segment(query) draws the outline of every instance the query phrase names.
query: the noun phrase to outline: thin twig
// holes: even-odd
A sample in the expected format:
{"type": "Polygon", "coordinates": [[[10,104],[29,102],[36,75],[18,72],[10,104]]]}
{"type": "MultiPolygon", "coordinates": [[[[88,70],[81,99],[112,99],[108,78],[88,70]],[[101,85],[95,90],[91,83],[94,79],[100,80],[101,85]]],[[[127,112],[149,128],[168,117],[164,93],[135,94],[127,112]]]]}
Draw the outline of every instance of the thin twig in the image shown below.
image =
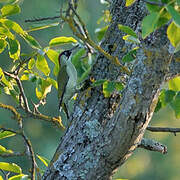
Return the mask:
{"type": "Polygon", "coordinates": [[[30,110],[27,98],[25,94],[24,89],[22,85],[21,81],[18,76],[19,75],[15,75],[11,73],[4,71],[4,74],[8,76],[13,78],[14,79],[15,79],[20,91],[20,95],[22,96],[25,108],[25,109],[27,112],[30,111],[30,110]]]}
{"type": "Polygon", "coordinates": [[[27,151],[26,153],[30,158],[32,162],[31,178],[31,180],[35,180],[35,170],[36,164],[34,152],[32,147],[31,143],[28,138],[25,134],[22,128],[20,131],[16,131],[9,128],[5,128],[3,127],[1,128],[0,129],[0,130],[4,131],[8,131],[16,134],[21,136],[24,140],[26,145],[26,149],[27,151]]]}
{"type": "Polygon", "coordinates": [[[153,127],[149,126],[148,128],[147,126],[147,130],[151,131],[152,132],[167,132],[174,133],[175,136],[177,134],[175,133],[180,133],[180,128],[176,128],[162,127],[153,127]]]}
{"type": "Polygon", "coordinates": [[[26,24],[28,22],[37,22],[41,21],[52,20],[60,18],[60,16],[52,16],[54,17],[49,17],[39,18],[29,19],[25,20],[26,24]]]}
{"type": "Polygon", "coordinates": [[[161,2],[157,2],[149,0],[142,0],[143,2],[153,5],[162,6],[166,5],[165,4],[161,2]]]}
{"type": "Polygon", "coordinates": [[[4,158],[15,157],[23,156],[26,154],[23,152],[11,152],[13,153],[0,154],[0,157],[4,158]]]}

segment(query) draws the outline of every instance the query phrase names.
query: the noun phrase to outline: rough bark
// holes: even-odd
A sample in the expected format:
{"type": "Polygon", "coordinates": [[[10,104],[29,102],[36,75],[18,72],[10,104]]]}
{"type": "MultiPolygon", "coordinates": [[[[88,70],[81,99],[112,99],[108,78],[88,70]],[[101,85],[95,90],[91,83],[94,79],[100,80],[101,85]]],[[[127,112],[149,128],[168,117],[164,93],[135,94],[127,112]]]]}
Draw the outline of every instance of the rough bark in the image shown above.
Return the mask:
{"type": "MultiPolygon", "coordinates": [[[[109,98],[105,98],[100,87],[91,88],[91,96],[85,97],[84,92],[80,95],[81,99],[85,100],[85,105],[76,104],[72,118],[73,120],[71,125],[61,140],[53,159],[43,177],[43,179],[55,179],[60,180],[67,179],[71,180],[82,179],[90,180],[97,179],[110,179],[115,169],[124,163],[137,147],[143,136],[145,130],[152,117],[158,98],[160,87],[166,80],[172,78],[180,73],[180,64],[174,57],[171,62],[170,46],[166,36],[166,27],[164,27],[154,33],[148,38],[142,42],[142,48],[138,51],[135,63],[131,64],[132,72],[130,77],[123,74],[121,69],[99,54],[94,65],[90,76],[97,80],[104,79],[122,81],[122,79],[127,82],[126,86],[121,95],[114,94],[109,98]]],[[[139,31],[141,21],[146,14],[146,10],[144,4],[138,1],[131,7],[127,8],[124,1],[120,0],[113,0],[111,7],[112,21],[101,45],[101,47],[111,54],[120,58],[127,52],[131,45],[122,40],[122,34],[118,29],[117,25],[120,24],[131,26],[137,33],[139,31]],[[117,44],[116,50],[112,52],[110,46],[117,44]]]]}

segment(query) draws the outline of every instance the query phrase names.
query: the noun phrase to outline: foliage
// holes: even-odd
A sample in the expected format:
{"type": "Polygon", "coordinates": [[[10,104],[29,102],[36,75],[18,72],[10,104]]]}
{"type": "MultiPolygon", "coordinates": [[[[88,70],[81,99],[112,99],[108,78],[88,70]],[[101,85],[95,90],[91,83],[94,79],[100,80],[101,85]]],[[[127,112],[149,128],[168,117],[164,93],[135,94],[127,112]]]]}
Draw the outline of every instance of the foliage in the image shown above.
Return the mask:
{"type": "MultiPolygon", "coordinates": [[[[9,19],[12,15],[15,15],[21,13],[21,7],[14,1],[9,1],[1,6],[0,27],[0,53],[8,51],[9,58],[11,59],[12,67],[11,71],[7,72],[2,68],[0,66],[0,86],[2,94],[10,95],[14,99],[16,104],[20,106],[30,113],[29,108],[26,103],[26,98],[23,93],[21,82],[28,82],[34,85],[34,92],[39,102],[38,106],[44,103],[47,96],[51,92],[53,87],[57,90],[56,77],[59,71],[59,67],[58,58],[59,54],[63,49],[64,44],[73,45],[77,43],[81,45],[79,50],[72,56],[72,62],[76,68],[78,73],[78,82],[82,83],[89,73],[92,65],[93,54],[89,53],[86,57],[86,50],[83,44],[80,40],[70,36],[61,36],[52,38],[49,42],[47,47],[43,47],[29,32],[56,26],[60,23],[48,23],[25,30],[16,22],[9,19]],[[20,38],[24,40],[31,49],[28,55],[22,51],[22,44],[19,40],[20,38]],[[52,62],[54,67],[54,69],[50,68],[52,62]]],[[[168,23],[167,36],[174,47],[174,53],[180,50],[180,24],[179,1],[173,1],[167,0],[161,6],[146,3],[149,13],[142,21],[142,38],[145,38],[157,29],[168,23]]],[[[168,105],[173,109],[177,118],[180,118],[180,79],[178,77],[168,82],[169,86],[161,91],[158,104],[156,108],[156,112],[160,109],[168,105]]],[[[136,59],[136,53],[139,47],[140,40],[136,32],[132,29],[130,27],[119,24],[118,27],[121,32],[124,33],[123,39],[128,42],[133,44],[136,46],[132,50],[126,53],[122,59],[122,62],[129,63],[136,59]]],[[[115,92],[120,93],[123,89],[125,84],[121,82],[117,82],[106,79],[93,81],[90,87],[102,86],[102,91],[105,97],[108,98],[115,92]]],[[[28,175],[23,173],[21,167],[14,163],[0,162],[0,169],[12,173],[10,179],[28,179],[28,175]]],[[[108,28],[108,24],[111,20],[110,14],[108,10],[105,10],[103,16],[98,20],[98,24],[103,23],[107,24],[104,27],[96,29],[97,39],[99,43],[102,40],[108,28]]],[[[7,129],[0,132],[0,139],[11,137],[16,135],[20,135],[26,139],[23,133],[18,131],[12,131],[7,129]]],[[[9,156],[17,154],[12,150],[8,150],[0,144],[0,156],[9,156]]],[[[39,160],[46,166],[48,166],[49,161],[45,158],[39,155],[36,155],[39,160]]],[[[21,119],[12,107],[8,107],[8,109],[17,115],[17,122],[20,128],[21,126],[21,119]]],[[[63,129],[64,127],[58,118],[49,118],[54,124],[54,121],[58,122],[63,129]]],[[[136,1],[134,0],[126,0],[126,6],[130,6],[136,1]]],[[[40,118],[48,119],[47,115],[42,117],[39,115],[40,118]]],[[[36,167],[37,173],[38,171],[38,167],[36,167]]],[[[104,3],[106,1],[100,1],[104,3]]]]}

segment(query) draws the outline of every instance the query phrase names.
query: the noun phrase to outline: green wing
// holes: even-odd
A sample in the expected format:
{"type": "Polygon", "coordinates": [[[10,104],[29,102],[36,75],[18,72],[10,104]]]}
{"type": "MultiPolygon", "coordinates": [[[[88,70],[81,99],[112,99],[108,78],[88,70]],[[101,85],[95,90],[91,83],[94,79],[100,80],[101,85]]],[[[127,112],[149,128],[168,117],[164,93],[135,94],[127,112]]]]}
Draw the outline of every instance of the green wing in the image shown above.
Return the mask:
{"type": "Polygon", "coordinates": [[[58,85],[58,97],[60,100],[59,104],[59,108],[61,107],[65,91],[67,83],[68,83],[69,77],[66,70],[66,65],[65,65],[61,67],[59,72],[58,75],[57,79],[58,85]]]}

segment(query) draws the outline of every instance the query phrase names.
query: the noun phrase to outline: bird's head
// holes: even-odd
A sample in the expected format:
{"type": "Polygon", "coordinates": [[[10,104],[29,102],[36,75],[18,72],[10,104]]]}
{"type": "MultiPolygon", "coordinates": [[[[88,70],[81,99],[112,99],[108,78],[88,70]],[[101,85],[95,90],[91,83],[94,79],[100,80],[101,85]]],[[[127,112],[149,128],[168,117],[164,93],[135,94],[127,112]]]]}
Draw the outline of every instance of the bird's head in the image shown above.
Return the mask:
{"type": "Polygon", "coordinates": [[[70,50],[67,50],[63,51],[63,52],[59,54],[59,64],[62,65],[63,63],[67,63],[62,61],[67,61],[70,57],[72,53],[72,51],[70,50]]]}
{"type": "Polygon", "coordinates": [[[67,60],[69,60],[72,53],[74,49],[75,49],[80,46],[78,45],[68,50],[66,50],[59,54],[59,58],[57,59],[59,59],[59,63],[60,65],[65,64],[67,60]]]}

